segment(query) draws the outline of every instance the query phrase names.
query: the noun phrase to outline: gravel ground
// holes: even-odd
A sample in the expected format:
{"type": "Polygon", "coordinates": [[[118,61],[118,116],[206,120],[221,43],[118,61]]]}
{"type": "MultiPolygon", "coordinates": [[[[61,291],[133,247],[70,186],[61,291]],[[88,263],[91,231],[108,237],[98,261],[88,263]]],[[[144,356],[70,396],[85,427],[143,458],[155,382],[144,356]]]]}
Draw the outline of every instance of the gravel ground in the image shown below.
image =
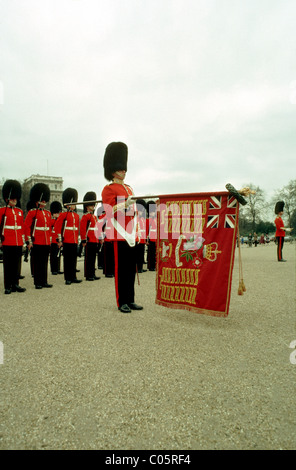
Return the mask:
{"type": "MultiPolygon", "coordinates": [[[[144,310],[126,315],[119,312],[115,304],[114,279],[104,279],[65,287],[63,276],[49,276],[53,289],[34,290],[27,262],[23,264],[24,280],[20,282],[28,291],[4,296],[2,267],[0,275],[0,311],[1,315],[0,340],[4,346],[4,362],[0,365],[1,393],[0,449],[90,449],[123,450],[266,449],[296,449],[296,416],[295,397],[296,367],[290,360],[290,343],[296,339],[295,298],[295,245],[285,245],[284,250],[288,263],[276,263],[276,247],[272,246],[242,247],[244,275],[247,292],[238,297],[238,257],[236,253],[229,318],[217,318],[180,310],[171,310],[155,305],[155,272],[140,273],[141,286],[137,286],[136,301],[144,306],[144,310]]],[[[82,270],[81,260],[77,266],[82,270]]]]}

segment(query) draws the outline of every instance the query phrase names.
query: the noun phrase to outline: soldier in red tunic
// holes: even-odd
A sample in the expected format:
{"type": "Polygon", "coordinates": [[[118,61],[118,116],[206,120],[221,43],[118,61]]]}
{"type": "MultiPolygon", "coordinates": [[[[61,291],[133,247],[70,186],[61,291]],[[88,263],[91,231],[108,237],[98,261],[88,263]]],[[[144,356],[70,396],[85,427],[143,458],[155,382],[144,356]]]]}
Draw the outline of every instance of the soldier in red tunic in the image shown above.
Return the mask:
{"type": "Polygon", "coordinates": [[[50,198],[50,190],[47,184],[37,183],[31,188],[30,195],[30,200],[34,208],[29,211],[25,220],[25,236],[27,245],[30,251],[32,248],[32,264],[34,279],[34,284],[36,289],[51,288],[53,285],[48,283],[48,262],[51,240],[51,213],[45,207],[50,198]]]}
{"type": "Polygon", "coordinates": [[[145,249],[147,242],[147,232],[146,234],[147,224],[146,213],[147,207],[146,202],[142,199],[137,199],[136,203],[138,215],[138,219],[137,242],[136,246],[137,262],[137,269],[138,273],[142,273],[148,271],[142,266],[144,265],[145,249]]]}
{"type": "Polygon", "coordinates": [[[79,283],[83,281],[76,278],[77,255],[79,230],[79,216],[75,211],[76,207],[73,203],[77,202],[78,196],[77,190],[73,188],[68,188],[64,190],[62,197],[63,199],[63,203],[67,210],[66,212],[61,212],[55,225],[55,233],[59,248],[63,247],[65,285],[70,285],[73,283],[79,283]]]}
{"type": "Polygon", "coordinates": [[[148,271],[156,271],[156,252],[157,230],[157,212],[156,205],[155,201],[152,200],[147,202],[148,212],[148,228],[147,232],[148,236],[148,246],[147,261],[148,271]]]}
{"type": "MultiPolygon", "coordinates": [[[[82,246],[86,249],[85,250],[84,275],[87,281],[92,281],[101,279],[97,275],[96,277],[95,271],[96,255],[97,257],[98,247],[99,242],[96,235],[96,231],[98,220],[97,216],[94,213],[95,207],[95,203],[90,204],[84,204],[84,214],[81,219],[80,224],[80,233],[82,246]]],[[[84,197],[83,201],[95,201],[97,198],[95,192],[87,192],[84,197]]]]}
{"type": "Polygon", "coordinates": [[[53,201],[50,206],[50,211],[52,216],[51,223],[52,237],[51,241],[50,254],[50,261],[51,271],[52,275],[63,274],[60,270],[60,262],[61,258],[60,255],[60,251],[56,240],[55,231],[55,225],[59,215],[62,210],[62,204],[58,201],[53,201]]]}
{"type": "Polygon", "coordinates": [[[136,304],[134,300],[135,294],[134,287],[136,271],[136,236],[137,218],[135,204],[131,199],[133,193],[132,188],[124,183],[127,168],[128,150],[126,144],[119,142],[112,142],[107,146],[104,157],[104,175],[107,180],[112,182],[109,185],[105,186],[102,192],[102,199],[108,223],[112,229],[109,239],[113,239],[115,266],[115,282],[116,298],[118,309],[124,313],[129,313],[133,310],[141,310],[144,308],[136,304]]]}
{"type": "Polygon", "coordinates": [[[22,248],[24,244],[23,217],[23,212],[20,208],[16,207],[17,203],[21,196],[22,191],[20,183],[15,180],[6,180],[2,189],[3,198],[7,206],[0,209],[0,233],[1,237],[0,241],[0,245],[2,245],[3,255],[4,285],[6,295],[12,292],[24,292],[26,289],[19,286],[20,268],[21,264],[22,248]]]}
{"type": "Polygon", "coordinates": [[[285,228],[284,223],[282,217],[284,209],[284,205],[285,205],[284,201],[278,201],[275,206],[275,213],[277,216],[274,222],[276,226],[276,234],[275,234],[277,242],[277,258],[279,262],[286,262],[282,255],[283,248],[285,236],[285,231],[290,231],[293,229],[289,228],[285,228]]]}

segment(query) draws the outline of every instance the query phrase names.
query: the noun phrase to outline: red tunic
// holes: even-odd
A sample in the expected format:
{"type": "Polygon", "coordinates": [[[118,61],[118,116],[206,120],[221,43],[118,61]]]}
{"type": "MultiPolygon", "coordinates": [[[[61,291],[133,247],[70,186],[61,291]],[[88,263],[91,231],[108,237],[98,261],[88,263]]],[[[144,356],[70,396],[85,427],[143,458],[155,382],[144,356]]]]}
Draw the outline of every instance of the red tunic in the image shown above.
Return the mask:
{"type": "Polygon", "coordinates": [[[157,220],[155,217],[151,217],[147,220],[149,220],[148,225],[149,223],[148,236],[151,241],[156,241],[157,239],[157,220]]]}
{"type": "Polygon", "coordinates": [[[108,240],[122,241],[126,240],[132,247],[135,243],[136,232],[136,219],[135,204],[132,204],[126,211],[122,206],[127,198],[133,195],[133,192],[131,187],[125,184],[112,183],[106,186],[105,186],[102,192],[102,198],[107,220],[108,232],[108,240]]]}
{"type": "Polygon", "coordinates": [[[140,217],[138,220],[138,230],[137,239],[140,244],[146,244],[147,240],[147,235],[146,230],[147,226],[146,219],[145,217],[140,217]]]}
{"type": "Polygon", "coordinates": [[[25,231],[25,237],[27,241],[36,245],[50,245],[51,241],[51,214],[48,210],[42,209],[31,209],[28,213],[26,218],[24,227],[25,231]]]}
{"type": "Polygon", "coordinates": [[[281,217],[279,216],[277,216],[274,222],[276,226],[276,232],[275,236],[278,237],[285,237],[285,230],[283,230],[284,226],[284,223],[281,217]]]}
{"type": "Polygon", "coordinates": [[[12,207],[8,206],[0,209],[0,223],[3,219],[3,227],[1,235],[2,245],[5,246],[22,246],[24,243],[23,211],[16,207],[12,207]]]}
{"type": "Polygon", "coordinates": [[[55,225],[55,231],[56,237],[60,242],[72,244],[78,244],[79,228],[79,216],[76,212],[70,211],[60,213],[55,225]]]}
{"type": "Polygon", "coordinates": [[[80,233],[81,239],[82,241],[86,241],[92,243],[97,243],[98,241],[97,237],[96,236],[96,227],[98,220],[96,216],[91,213],[87,213],[82,216],[80,223],[80,233]]]}

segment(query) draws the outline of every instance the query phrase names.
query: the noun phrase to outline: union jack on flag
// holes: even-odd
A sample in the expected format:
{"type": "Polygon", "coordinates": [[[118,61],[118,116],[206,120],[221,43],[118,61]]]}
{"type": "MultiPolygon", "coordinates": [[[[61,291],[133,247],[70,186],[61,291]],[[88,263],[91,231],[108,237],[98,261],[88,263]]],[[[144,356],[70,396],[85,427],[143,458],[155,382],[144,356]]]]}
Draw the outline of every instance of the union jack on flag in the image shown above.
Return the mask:
{"type": "Polygon", "coordinates": [[[209,202],[209,208],[207,222],[207,228],[217,228],[221,227],[234,229],[236,222],[236,213],[237,201],[234,196],[228,195],[230,196],[211,196],[209,202]]]}

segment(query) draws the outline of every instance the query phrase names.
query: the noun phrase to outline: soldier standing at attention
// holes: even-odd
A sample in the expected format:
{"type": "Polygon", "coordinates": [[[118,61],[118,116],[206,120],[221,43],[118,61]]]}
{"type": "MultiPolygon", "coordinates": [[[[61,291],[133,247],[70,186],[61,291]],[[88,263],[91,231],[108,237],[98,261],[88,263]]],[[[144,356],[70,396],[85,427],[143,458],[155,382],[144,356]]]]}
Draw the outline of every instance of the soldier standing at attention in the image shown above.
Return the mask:
{"type": "Polygon", "coordinates": [[[3,255],[4,285],[6,295],[12,292],[24,292],[26,289],[19,286],[20,266],[22,252],[22,248],[24,243],[23,220],[23,211],[19,208],[16,207],[17,203],[21,196],[22,191],[20,183],[15,180],[6,180],[2,189],[3,198],[7,206],[0,209],[0,245],[2,245],[3,255]]]}
{"type": "Polygon", "coordinates": [[[50,261],[51,271],[52,275],[63,274],[60,270],[60,259],[61,261],[60,252],[56,239],[55,232],[55,224],[58,218],[58,217],[62,210],[62,204],[58,201],[53,201],[50,206],[50,211],[52,216],[51,223],[52,237],[51,241],[50,254],[50,261]]]}
{"type": "Polygon", "coordinates": [[[75,211],[76,207],[73,203],[77,202],[78,196],[77,190],[73,188],[68,188],[64,190],[62,197],[64,207],[66,207],[66,212],[61,212],[55,225],[55,233],[59,249],[63,246],[64,268],[64,277],[66,285],[70,285],[73,283],[79,283],[83,280],[78,280],[76,276],[77,254],[79,230],[79,216],[75,211]]]}
{"type": "Polygon", "coordinates": [[[286,262],[282,255],[285,235],[285,231],[290,231],[293,229],[289,228],[285,228],[283,219],[282,218],[283,213],[285,204],[284,201],[278,201],[275,206],[275,213],[277,216],[274,222],[276,226],[276,235],[275,233],[277,244],[277,260],[280,262],[286,262]]]}
{"type": "MultiPolygon", "coordinates": [[[[84,214],[81,219],[80,224],[80,233],[82,246],[86,249],[85,250],[84,275],[87,281],[92,281],[101,279],[95,275],[95,268],[96,258],[98,250],[98,239],[96,236],[96,229],[98,221],[97,217],[94,213],[95,207],[95,203],[90,204],[84,204],[84,214]]],[[[95,192],[87,192],[84,197],[83,201],[92,201],[97,200],[95,192]]]]}
{"type": "Polygon", "coordinates": [[[152,200],[147,202],[148,212],[148,246],[147,261],[148,271],[156,271],[156,252],[157,230],[157,212],[156,203],[152,200]]]}
{"type": "Polygon", "coordinates": [[[115,266],[115,284],[116,298],[118,309],[123,313],[129,313],[133,310],[141,310],[144,308],[136,304],[134,300],[135,294],[134,286],[136,271],[136,251],[135,247],[136,241],[137,218],[135,204],[131,199],[133,192],[131,187],[124,183],[127,169],[128,149],[125,143],[119,142],[112,142],[106,147],[104,158],[104,175],[107,180],[112,182],[109,185],[105,186],[102,192],[102,199],[108,223],[112,229],[111,239],[113,239],[115,266]]]}
{"type": "Polygon", "coordinates": [[[48,278],[48,262],[51,240],[51,213],[45,207],[50,198],[50,190],[47,184],[37,183],[31,189],[30,194],[30,198],[33,208],[29,211],[25,220],[25,232],[26,242],[30,251],[33,246],[32,259],[32,264],[34,280],[35,289],[50,288],[53,286],[47,282],[48,278]]]}

